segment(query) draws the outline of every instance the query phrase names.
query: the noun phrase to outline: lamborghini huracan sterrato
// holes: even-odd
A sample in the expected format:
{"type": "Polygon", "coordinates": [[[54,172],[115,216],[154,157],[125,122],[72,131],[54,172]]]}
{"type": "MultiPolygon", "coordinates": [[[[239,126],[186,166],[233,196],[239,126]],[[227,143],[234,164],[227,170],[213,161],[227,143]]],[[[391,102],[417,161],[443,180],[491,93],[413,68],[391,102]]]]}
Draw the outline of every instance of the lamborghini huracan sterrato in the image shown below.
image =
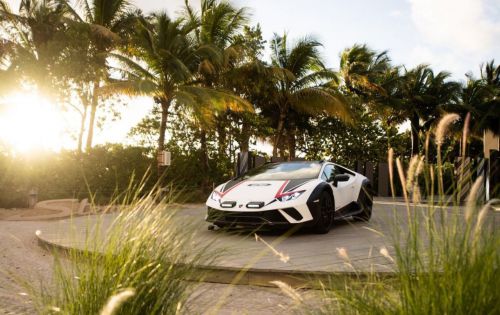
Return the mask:
{"type": "Polygon", "coordinates": [[[357,220],[367,221],[371,218],[373,200],[370,182],[365,176],[333,163],[321,161],[294,161],[290,162],[268,163],[253,169],[242,175],[216,187],[210,195],[206,203],[207,207],[207,213],[206,220],[219,227],[240,226],[288,226],[298,224],[311,227],[318,233],[327,233],[335,220],[344,219],[351,217],[357,220]]]}

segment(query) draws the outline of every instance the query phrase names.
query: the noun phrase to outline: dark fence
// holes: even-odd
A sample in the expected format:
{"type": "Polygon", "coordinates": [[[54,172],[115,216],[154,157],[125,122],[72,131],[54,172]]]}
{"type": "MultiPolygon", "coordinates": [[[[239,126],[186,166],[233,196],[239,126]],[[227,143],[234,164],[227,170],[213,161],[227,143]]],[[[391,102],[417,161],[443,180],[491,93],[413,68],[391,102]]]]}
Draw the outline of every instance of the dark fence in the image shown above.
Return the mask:
{"type": "MultiPolygon", "coordinates": [[[[454,195],[457,201],[464,201],[474,181],[482,175],[484,183],[479,193],[480,198],[487,200],[500,197],[500,151],[492,151],[490,159],[480,158],[460,157],[456,158],[452,166],[449,162],[443,170],[443,178],[445,189],[445,194],[450,195],[454,195]]],[[[398,196],[402,196],[402,190],[398,173],[395,164],[393,174],[394,186],[395,192],[391,191],[389,171],[389,166],[386,161],[377,163],[360,161],[356,161],[354,169],[357,172],[367,177],[370,181],[377,196],[383,197],[398,196]]],[[[262,165],[268,162],[281,162],[286,160],[281,157],[271,157],[269,160],[262,156],[255,155],[250,152],[239,152],[237,162],[235,169],[237,175],[243,174],[251,169],[262,165]]],[[[434,184],[434,193],[437,194],[437,183],[434,184]]],[[[425,179],[423,179],[422,186],[426,186],[425,179]]],[[[300,158],[295,159],[296,160],[305,160],[300,158]]],[[[429,192],[425,190],[424,195],[429,192]]]]}
{"type": "MultiPolygon", "coordinates": [[[[464,201],[474,181],[481,176],[485,179],[479,194],[483,200],[489,200],[495,198],[500,198],[500,151],[491,151],[490,159],[478,158],[458,158],[452,163],[447,163],[443,171],[444,177],[445,194],[454,195],[456,201],[464,201]]],[[[74,185],[67,185],[66,189],[54,189],[47,185],[37,190],[13,188],[9,185],[0,186],[0,207],[31,207],[38,200],[66,198],[91,198],[87,187],[78,187],[74,185]],[[3,197],[8,196],[8,199],[3,197]]],[[[353,169],[367,177],[371,182],[376,195],[383,197],[388,197],[392,196],[389,174],[389,167],[386,161],[376,163],[360,161],[355,161],[353,169]]],[[[253,168],[258,167],[268,162],[279,162],[285,160],[280,157],[274,157],[268,158],[247,152],[239,152],[234,174],[242,174],[253,168]]],[[[195,186],[179,186],[186,196],[186,201],[199,202],[206,199],[206,192],[195,186]]],[[[119,189],[109,189],[109,185],[96,191],[92,194],[97,203],[107,203],[111,197],[119,193],[119,189]]],[[[398,172],[394,166],[394,196],[401,196],[402,192],[398,172]]],[[[422,178],[421,187],[426,187],[426,181],[422,178]]],[[[434,186],[434,194],[437,194],[437,182],[434,186]]],[[[421,191],[424,196],[428,191],[421,191]]],[[[304,160],[299,158],[295,160],[304,160]]]]}

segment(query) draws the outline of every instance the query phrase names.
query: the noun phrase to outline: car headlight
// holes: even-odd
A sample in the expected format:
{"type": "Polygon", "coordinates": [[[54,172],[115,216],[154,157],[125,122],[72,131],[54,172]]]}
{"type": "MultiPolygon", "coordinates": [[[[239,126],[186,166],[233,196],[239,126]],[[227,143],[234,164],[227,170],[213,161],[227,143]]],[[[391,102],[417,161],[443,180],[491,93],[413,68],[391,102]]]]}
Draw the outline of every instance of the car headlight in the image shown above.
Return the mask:
{"type": "Polygon", "coordinates": [[[276,197],[279,201],[284,202],[294,200],[296,199],[306,191],[304,189],[303,191],[299,191],[291,192],[284,193],[276,197]]]}
{"type": "Polygon", "coordinates": [[[213,191],[211,195],[210,196],[211,199],[217,202],[220,202],[222,196],[221,195],[221,194],[216,191],[213,191]]]}

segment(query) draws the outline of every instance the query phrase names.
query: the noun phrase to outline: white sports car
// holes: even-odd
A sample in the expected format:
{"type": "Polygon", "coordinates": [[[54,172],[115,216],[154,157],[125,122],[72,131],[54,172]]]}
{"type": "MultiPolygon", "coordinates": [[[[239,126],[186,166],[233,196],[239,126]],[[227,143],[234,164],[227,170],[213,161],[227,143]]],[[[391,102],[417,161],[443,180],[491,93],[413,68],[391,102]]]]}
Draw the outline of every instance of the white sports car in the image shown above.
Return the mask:
{"type": "Polygon", "coordinates": [[[207,200],[207,212],[206,220],[219,227],[236,226],[286,226],[298,224],[313,227],[317,233],[327,233],[335,220],[351,217],[358,220],[369,221],[372,211],[372,192],[370,182],[365,176],[333,163],[321,161],[294,161],[292,162],[268,163],[251,170],[240,176],[216,187],[207,200]]]}

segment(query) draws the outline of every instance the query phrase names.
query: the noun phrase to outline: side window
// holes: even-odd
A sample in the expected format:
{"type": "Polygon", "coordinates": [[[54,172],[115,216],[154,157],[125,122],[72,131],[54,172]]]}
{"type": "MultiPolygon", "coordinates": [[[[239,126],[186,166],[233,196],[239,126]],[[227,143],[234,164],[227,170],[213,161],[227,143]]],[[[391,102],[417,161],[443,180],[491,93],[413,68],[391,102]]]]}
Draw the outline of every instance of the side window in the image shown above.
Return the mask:
{"type": "Polygon", "coordinates": [[[346,174],[352,176],[356,175],[355,174],[349,170],[337,165],[335,165],[335,175],[340,174],[346,174]]]}
{"type": "Polygon", "coordinates": [[[324,181],[328,181],[328,180],[332,175],[335,170],[334,166],[332,165],[326,165],[323,170],[321,177],[324,181]]]}

